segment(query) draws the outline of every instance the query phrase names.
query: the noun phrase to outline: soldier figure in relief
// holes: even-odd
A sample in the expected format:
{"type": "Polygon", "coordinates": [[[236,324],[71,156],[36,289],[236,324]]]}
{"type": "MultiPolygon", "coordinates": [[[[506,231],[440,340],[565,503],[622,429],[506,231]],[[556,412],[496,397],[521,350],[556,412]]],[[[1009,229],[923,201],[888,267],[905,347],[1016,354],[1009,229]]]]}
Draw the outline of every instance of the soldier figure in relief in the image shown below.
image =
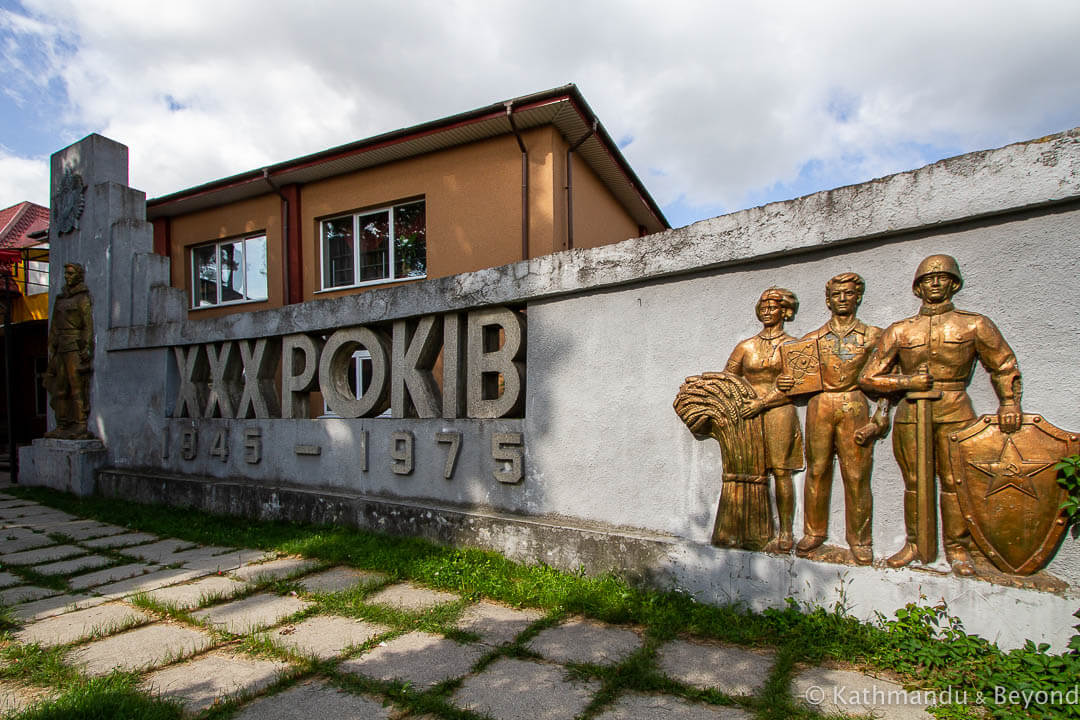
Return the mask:
{"type": "MultiPolygon", "coordinates": [[[[872,502],[870,478],[872,465],[872,441],[887,431],[888,400],[880,400],[872,424],[867,398],[858,385],[858,376],[881,332],[880,328],[863,323],[856,315],[866,285],[857,273],[843,273],[830,279],[825,286],[826,304],[832,315],[827,324],[801,339],[816,341],[823,390],[810,397],[806,418],[806,449],[808,469],[804,482],[804,533],[796,548],[796,554],[805,558],[826,541],[833,479],[834,457],[838,458],[845,497],[846,539],[855,562],[861,566],[872,563],[872,502]]],[[[794,377],[785,374],[777,377],[777,387],[785,392],[794,386],[794,377]]]]}
{"type": "MultiPolygon", "coordinates": [[[[917,268],[912,292],[923,301],[919,314],[891,325],[882,335],[860,375],[859,385],[866,391],[878,394],[932,391],[940,394],[939,399],[918,401],[929,402],[935,464],[940,483],[940,505],[944,550],[955,574],[964,576],[975,574],[968,548],[971,539],[956,496],[956,483],[949,465],[949,435],[969,425],[976,417],[966,391],[977,358],[987,370],[1000,403],[998,414],[1001,431],[1014,433],[1021,425],[1021,377],[1015,355],[995,325],[981,314],[956,310],[950,300],[964,285],[956,259],[946,255],[934,255],[924,259],[917,268]]],[[[904,546],[886,561],[890,567],[900,567],[912,563],[919,555],[916,529],[918,522],[916,405],[909,397],[900,401],[896,414],[893,449],[905,481],[904,513],[907,536],[904,546]]]]}
{"type": "Polygon", "coordinates": [[[94,437],[87,429],[89,410],[89,388],[94,349],[94,337],[91,299],[84,281],[84,271],[81,265],[72,263],[64,266],[65,285],[55,301],[48,336],[49,361],[44,379],[57,424],[55,429],[47,433],[45,437],[73,439],[90,439],[94,437]]]}

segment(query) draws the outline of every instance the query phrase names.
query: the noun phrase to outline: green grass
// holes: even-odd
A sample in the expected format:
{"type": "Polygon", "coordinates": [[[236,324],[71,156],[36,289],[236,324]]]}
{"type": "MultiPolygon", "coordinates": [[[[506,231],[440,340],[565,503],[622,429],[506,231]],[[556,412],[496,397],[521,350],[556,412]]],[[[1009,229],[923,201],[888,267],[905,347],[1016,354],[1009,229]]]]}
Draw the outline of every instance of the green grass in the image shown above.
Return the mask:
{"type": "MultiPolygon", "coordinates": [[[[384,536],[362,530],[255,521],[98,498],[82,499],[41,489],[18,488],[8,491],[80,515],[146,532],[207,544],[262,549],[383,572],[390,582],[407,580],[460,594],[465,599],[422,613],[409,613],[365,603],[382,585],[308,597],[316,604],[296,617],[329,613],[381,623],[393,629],[382,640],[417,628],[467,642],[476,638],[453,627],[466,601],[486,597],[514,606],[537,607],[547,612],[515,645],[495,650],[478,663],[482,668],[501,657],[532,657],[523,644],[532,635],[570,615],[582,615],[609,623],[638,625],[646,635],[645,648],[613,667],[573,666],[574,674],[600,683],[602,690],[584,714],[586,720],[599,714],[623,691],[664,692],[699,702],[742,705],[760,719],[817,718],[791,697],[790,682],[800,664],[832,663],[890,671],[919,687],[966,689],[992,699],[994,686],[1024,690],[1066,691],[1080,681],[1080,653],[1056,655],[1035,646],[1006,653],[981,639],[967,635],[945,608],[910,607],[900,611],[896,619],[864,624],[846,614],[845,608],[803,608],[791,601],[787,607],[756,613],[739,606],[720,607],[698,603],[684,593],[637,587],[614,575],[588,576],[539,565],[525,566],[492,552],[439,546],[417,539],[384,536]],[[751,701],[683,686],[661,675],[656,667],[655,648],[682,634],[772,650],[777,660],[762,692],[751,701]]],[[[306,669],[351,690],[377,692],[412,713],[435,712],[445,718],[476,718],[474,714],[450,706],[448,699],[455,682],[424,692],[398,684],[377,683],[334,671],[327,665],[313,662],[306,669]]],[[[990,705],[986,707],[990,717],[1080,717],[1078,707],[1058,707],[1018,715],[1014,708],[990,705]]],[[[282,655],[265,637],[253,636],[242,641],[242,650],[282,655]]],[[[941,718],[981,718],[972,707],[952,706],[935,711],[941,718]]],[[[301,592],[296,581],[280,580],[260,584],[259,592],[301,592]]],[[[141,598],[141,606],[187,621],[190,617],[141,598]]],[[[213,710],[213,717],[227,717],[236,703],[213,710]]]]}

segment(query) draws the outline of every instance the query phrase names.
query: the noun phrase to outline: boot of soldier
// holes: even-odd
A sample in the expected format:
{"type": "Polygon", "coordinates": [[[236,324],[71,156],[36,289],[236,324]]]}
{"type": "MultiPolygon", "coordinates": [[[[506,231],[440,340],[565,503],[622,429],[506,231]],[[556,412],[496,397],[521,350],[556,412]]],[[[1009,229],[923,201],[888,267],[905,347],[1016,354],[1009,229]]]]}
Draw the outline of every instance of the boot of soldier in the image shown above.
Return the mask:
{"type": "Polygon", "coordinates": [[[975,574],[974,565],[967,547],[970,536],[962,515],[957,496],[955,492],[941,492],[940,497],[945,553],[954,573],[959,576],[971,576],[975,574]]]}
{"type": "Polygon", "coordinates": [[[901,549],[886,560],[886,565],[893,568],[904,567],[918,558],[918,549],[916,544],[917,506],[917,494],[913,491],[905,491],[904,498],[904,514],[906,534],[906,542],[901,549]]]}

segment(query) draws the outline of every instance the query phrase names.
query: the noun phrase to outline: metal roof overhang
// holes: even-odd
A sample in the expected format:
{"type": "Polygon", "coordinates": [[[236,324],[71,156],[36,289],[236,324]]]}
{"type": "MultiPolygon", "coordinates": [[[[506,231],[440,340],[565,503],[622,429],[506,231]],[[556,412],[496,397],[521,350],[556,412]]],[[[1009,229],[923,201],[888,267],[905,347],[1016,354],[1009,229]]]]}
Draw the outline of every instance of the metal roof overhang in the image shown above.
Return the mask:
{"type": "MultiPolygon", "coordinates": [[[[309,183],[416,156],[513,133],[505,110],[508,103],[500,103],[463,114],[400,130],[216,181],[147,201],[147,219],[175,216],[235,202],[272,192],[265,180],[268,175],[275,186],[309,183]]],[[[670,227],[663,214],[602,126],[598,124],[597,131],[575,151],[582,158],[633,218],[651,234],[670,227]]],[[[574,84],[508,101],[520,131],[552,124],[570,144],[584,136],[591,126],[595,117],[574,84]]]]}

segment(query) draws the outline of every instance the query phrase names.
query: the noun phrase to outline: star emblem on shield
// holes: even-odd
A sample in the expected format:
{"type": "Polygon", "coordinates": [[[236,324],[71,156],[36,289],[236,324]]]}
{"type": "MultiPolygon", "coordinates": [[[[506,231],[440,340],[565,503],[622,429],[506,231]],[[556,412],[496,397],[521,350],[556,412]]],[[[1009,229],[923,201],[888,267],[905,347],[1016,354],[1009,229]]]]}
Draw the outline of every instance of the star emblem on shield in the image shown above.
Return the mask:
{"type": "Polygon", "coordinates": [[[1054,462],[1028,461],[1024,459],[1011,436],[1007,440],[998,460],[991,462],[968,461],[970,465],[984,473],[991,478],[985,494],[987,498],[1001,491],[1011,488],[1038,500],[1038,494],[1032,479],[1041,472],[1054,464],[1054,462]]]}

